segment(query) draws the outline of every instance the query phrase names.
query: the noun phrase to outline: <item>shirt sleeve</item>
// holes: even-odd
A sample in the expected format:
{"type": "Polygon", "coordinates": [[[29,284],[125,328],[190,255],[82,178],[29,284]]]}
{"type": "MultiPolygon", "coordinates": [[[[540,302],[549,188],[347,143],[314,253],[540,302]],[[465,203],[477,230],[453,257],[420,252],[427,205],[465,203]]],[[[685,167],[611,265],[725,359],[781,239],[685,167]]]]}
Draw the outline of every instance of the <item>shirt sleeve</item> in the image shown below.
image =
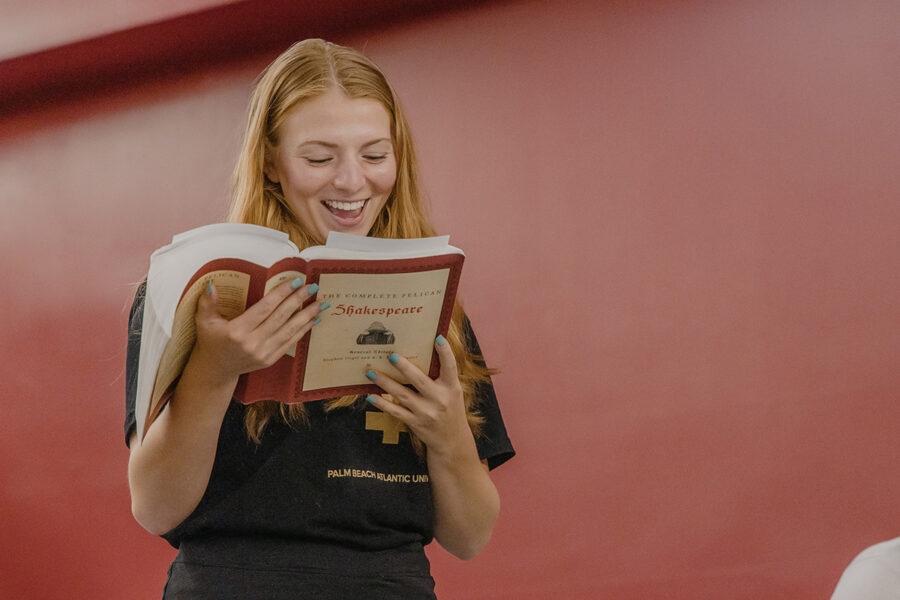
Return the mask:
{"type": "MultiPolygon", "coordinates": [[[[489,469],[493,469],[504,463],[515,455],[515,451],[508,436],[492,382],[488,381],[477,384],[475,390],[475,395],[477,400],[476,409],[484,419],[480,434],[476,439],[476,444],[481,460],[487,460],[489,469]]],[[[477,356],[481,357],[481,350],[468,318],[463,322],[463,332],[468,350],[477,356]]],[[[478,363],[484,365],[483,359],[478,363]]]]}
{"type": "Polygon", "coordinates": [[[832,595],[831,600],[897,600],[900,596],[900,546],[900,537],[896,539],[874,545],[861,552],[850,564],[843,573],[832,595]]]}
{"type": "Polygon", "coordinates": [[[129,317],[126,356],[125,391],[125,414],[124,429],[126,445],[136,425],[135,412],[138,368],[146,282],[142,282],[136,292],[129,317]]]}

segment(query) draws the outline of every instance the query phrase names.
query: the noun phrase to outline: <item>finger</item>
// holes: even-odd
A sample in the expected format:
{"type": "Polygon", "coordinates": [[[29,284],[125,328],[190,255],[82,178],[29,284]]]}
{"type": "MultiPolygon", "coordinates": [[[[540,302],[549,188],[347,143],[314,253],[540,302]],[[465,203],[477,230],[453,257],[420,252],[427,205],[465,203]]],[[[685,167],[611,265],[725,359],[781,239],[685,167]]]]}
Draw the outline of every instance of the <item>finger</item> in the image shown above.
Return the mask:
{"type": "Polygon", "coordinates": [[[224,321],[225,319],[219,312],[217,307],[218,297],[216,288],[212,281],[208,281],[205,289],[198,299],[196,315],[196,319],[200,321],[213,322],[220,320],[224,321]]]}
{"type": "Polygon", "coordinates": [[[252,330],[260,326],[276,314],[278,308],[283,307],[278,316],[268,325],[276,327],[282,324],[310,297],[318,291],[318,285],[312,284],[304,287],[302,278],[297,278],[289,282],[286,282],[276,287],[249,308],[238,318],[252,330]]]}
{"type": "Polygon", "coordinates": [[[266,328],[270,334],[282,326],[295,316],[300,309],[318,290],[318,284],[309,284],[311,285],[301,287],[284,299],[272,312],[260,326],[266,328]]]}
{"type": "Polygon", "coordinates": [[[258,320],[254,328],[259,329],[263,335],[271,335],[288,321],[300,308],[303,304],[318,292],[318,284],[302,285],[302,280],[298,278],[291,282],[287,282],[280,285],[265,296],[251,308],[260,311],[253,317],[258,320]],[[259,310],[255,308],[263,304],[259,310]],[[265,315],[262,311],[268,311],[265,315]]]}
{"type": "Polygon", "coordinates": [[[413,413],[404,407],[388,400],[379,395],[369,395],[365,398],[368,402],[380,410],[396,418],[408,426],[413,421],[415,417],[413,413]]]}
{"type": "Polygon", "coordinates": [[[302,310],[297,312],[274,334],[270,338],[276,349],[276,355],[280,356],[294,346],[316,325],[321,322],[322,318],[319,314],[330,306],[327,301],[319,304],[314,303],[302,310]]]}
{"type": "Polygon", "coordinates": [[[458,381],[458,368],[455,356],[449,343],[443,335],[437,335],[435,342],[435,348],[439,357],[440,367],[440,374],[438,379],[448,384],[452,384],[458,381]]]}
{"type": "Polygon", "coordinates": [[[370,368],[366,373],[366,377],[373,383],[382,389],[386,393],[391,395],[401,404],[407,407],[412,411],[416,411],[416,393],[382,372],[370,368]]]}
{"type": "Polygon", "coordinates": [[[399,372],[403,374],[409,383],[424,395],[430,389],[434,382],[416,366],[408,360],[396,353],[392,353],[388,358],[390,364],[394,366],[399,372]]]}
{"type": "Polygon", "coordinates": [[[216,308],[216,304],[218,296],[215,286],[212,281],[208,281],[204,292],[199,296],[197,309],[198,315],[206,316],[211,313],[219,314],[216,308]]]}

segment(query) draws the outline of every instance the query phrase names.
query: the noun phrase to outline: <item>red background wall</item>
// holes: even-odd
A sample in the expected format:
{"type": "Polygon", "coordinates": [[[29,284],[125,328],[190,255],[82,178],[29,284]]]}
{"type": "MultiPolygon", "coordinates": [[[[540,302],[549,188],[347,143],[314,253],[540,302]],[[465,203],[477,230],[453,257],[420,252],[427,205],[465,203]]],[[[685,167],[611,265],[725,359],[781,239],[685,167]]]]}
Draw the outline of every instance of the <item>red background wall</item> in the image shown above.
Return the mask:
{"type": "Polygon", "coordinates": [[[519,457],[494,473],[504,504],[493,542],[481,557],[464,564],[430,548],[442,598],[827,598],[845,564],[866,545],[900,535],[898,458],[900,305],[900,37],[900,4],[886,0],[615,2],[473,2],[441,14],[404,1],[368,21],[353,2],[335,3],[343,13],[272,18],[275,48],[254,46],[227,10],[247,8],[271,18],[285,2],[196,3],[191,9],[213,8],[179,17],[168,2],[146,3],[147,11],[99,21],[91,40],[47,30],[45,44],[4,48],[0,85],[6,92],[0,124],[0,398],[0,598],[159,598],[172,549],[137,526],[130,516],[121,428],[125,326],[132,284],[144,275],[149,253],[179,231],[221,218],[251,79],[291,39],[320,34],[365,50],[385,69],[403,97],[417,140],[435,221],[468,253],[463,295],[489,361],[503,370],[495,381],[519,457]],[[210,24],[225,22],[231,52],[217,52],[210,24]],[[185,27],[200,33],[185,47],[174,33],[185,27]],[[27,73],[54,71],[58,84],[27,73]]]}

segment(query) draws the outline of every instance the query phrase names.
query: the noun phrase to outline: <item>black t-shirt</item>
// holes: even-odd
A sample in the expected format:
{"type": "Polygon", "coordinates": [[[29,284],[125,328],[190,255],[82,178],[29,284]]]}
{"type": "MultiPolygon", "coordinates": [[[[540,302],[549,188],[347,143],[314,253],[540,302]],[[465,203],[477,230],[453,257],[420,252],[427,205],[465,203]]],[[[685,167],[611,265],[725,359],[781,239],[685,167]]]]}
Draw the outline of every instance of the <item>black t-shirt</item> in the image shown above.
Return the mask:
{"type": "MultiPolygon", "coordinates": [[[[361,398],[353,406],[326,411],[326,401],[305,403],[308,422],[290,426],[274,418],[267,427],[259,445],[248,439],[243,424],[246,407],[232,401],[223,420],[215,459],[207,490],[193,513],[163,537],[175,547],[190,539],[278,538],[357,550],[378,551],[429,543],[433,537],[433,506],[426,462],[415,453],[407,431],[397,431],[398,422],[361,398]]],[[[514,456],[491,383],[477,387],[477,409],[485,418],[482,433],[476,440],[479,455],[492,469],[514,456]]],[[[135,426],[134,409],[144,290],[139,288],[130,318],[126,376],[126,441],[135,426]]],[[[467,320],[465,330],[469,349],[480,354],[478,344],[467,320]]]]}

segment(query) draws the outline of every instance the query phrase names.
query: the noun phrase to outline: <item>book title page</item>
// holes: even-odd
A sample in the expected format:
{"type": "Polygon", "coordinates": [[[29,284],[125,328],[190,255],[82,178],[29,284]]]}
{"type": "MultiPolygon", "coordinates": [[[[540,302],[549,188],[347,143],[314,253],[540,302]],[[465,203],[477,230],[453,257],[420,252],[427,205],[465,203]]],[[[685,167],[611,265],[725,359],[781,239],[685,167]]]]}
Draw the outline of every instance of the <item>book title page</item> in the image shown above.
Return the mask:
{"type": "Polygon", "coordinates": [[[370,274],[321,274],[317,301],[330,301],[331,307],[322,314],[323,321],[311,329],[303,391],[353,384],[370,384],[364,373],[372,367],[382,370],[403,383],[407,383],[388,363],[387,357],[393,352],[403,355],[424,372],[428,373],[450,269],[442,269],[410,273],[370,274]]]}

